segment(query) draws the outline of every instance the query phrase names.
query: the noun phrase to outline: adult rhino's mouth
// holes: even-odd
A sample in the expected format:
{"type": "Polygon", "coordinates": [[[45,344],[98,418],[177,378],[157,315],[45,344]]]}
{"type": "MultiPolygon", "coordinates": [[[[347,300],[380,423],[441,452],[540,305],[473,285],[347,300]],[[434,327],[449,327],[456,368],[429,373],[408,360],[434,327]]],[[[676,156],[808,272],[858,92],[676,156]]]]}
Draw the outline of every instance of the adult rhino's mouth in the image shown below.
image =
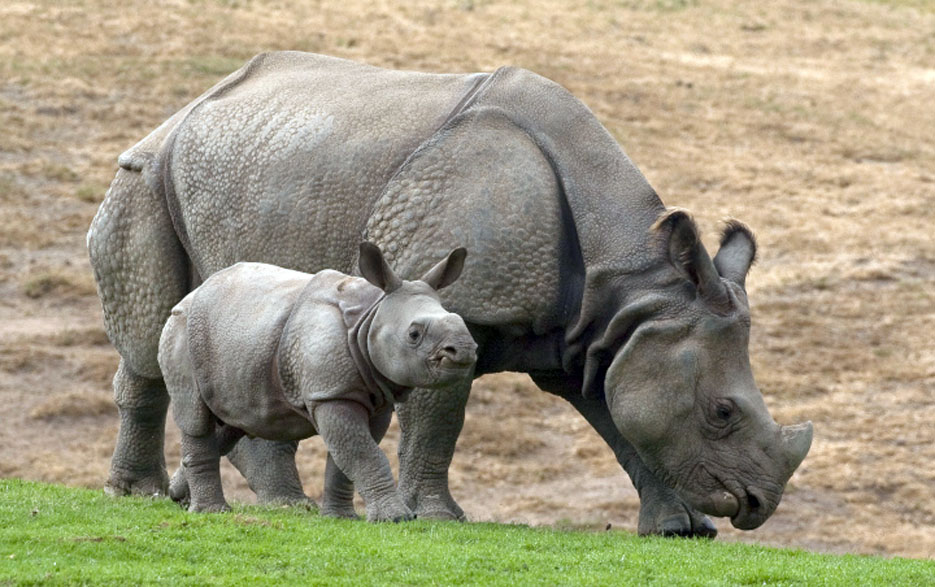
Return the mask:
{"type": "Polygon", "coordinates": [[[709,493],[695,506],[706,514],[721,517],[728,517],[735,528],[749,530],[760,526],[769,518],[779,500],[777,494],[776,499],[770,499],[770,494],[754,486],[744,486],[735,481],[724,480],[710,473],[702,464],[698,466],[722,488],[709,493]]]}
{"type": "Polygon", "coordinates": [[[738,514],[740,510],[740,503],[736,496],[725,490],[726,491],[717,491],[708,495],[702,504],[700,509],[707,514],[719,517],[728,517],[732,518],[738,514]]]}
{"type": "Polygon", "coordinates": [[[740,512],[741,508],[740,501],[735,492],[730,490],[727,484],[718,477],[714,475],[703,465],[699,463],[698,468],[701,475],[709,477],[715,486],[720,486],[720,489],[714,491],[702,498],[701,502],[697,505],[700,510],[709,515],[720,517],[728,517],[732,518],[740,512]]]}

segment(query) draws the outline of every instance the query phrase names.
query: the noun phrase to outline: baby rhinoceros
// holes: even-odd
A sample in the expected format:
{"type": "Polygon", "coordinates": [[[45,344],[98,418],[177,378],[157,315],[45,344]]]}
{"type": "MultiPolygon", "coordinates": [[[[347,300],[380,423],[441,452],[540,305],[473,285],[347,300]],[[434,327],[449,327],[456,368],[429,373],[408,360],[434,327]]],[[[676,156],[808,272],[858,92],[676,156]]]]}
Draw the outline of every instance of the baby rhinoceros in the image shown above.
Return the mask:
{"type": "Polygon", "coordinates": [[[360,247],[359,266],[363,279],[328,269],[312,275],[261,263],[238,263],[211,276],[174,307],[161,336],[158,356],[182,438],[182,465],[173,479],[170,493],[176,500],[190,499],[190,512],[219,511],[230,509],[223,496],[218,461],[244,435],[287,442],[321,434],[328,451],[322,514],[343,517],[355,516],[352,501],[354,486],[365,500],[368,521],[405,520],[415,517],[398,495],[387,458],[378,446],[390,420],[393,403],[404,400],[410,389],[442,387],[472,375],[477,347],[461,317],[443,309],[436,291],[454,282],[462,272],[466,251],[458,247],[417,281],[402,281],[387,264],[377,246],[364,242],[360,247]]]}

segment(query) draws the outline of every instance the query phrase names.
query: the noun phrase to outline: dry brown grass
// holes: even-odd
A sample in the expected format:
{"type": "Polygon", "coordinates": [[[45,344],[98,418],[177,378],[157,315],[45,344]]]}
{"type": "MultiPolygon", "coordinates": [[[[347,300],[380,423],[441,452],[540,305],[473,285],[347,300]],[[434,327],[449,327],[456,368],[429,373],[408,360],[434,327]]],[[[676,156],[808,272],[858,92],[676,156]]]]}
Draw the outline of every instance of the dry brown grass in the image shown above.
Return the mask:
{"type": "MultiPolygon", "coordinates": [[[[669,204],[691,208],[712,242],[720,219],[737,216],[757,231],[761,259],[748,279],[754,318],[751,352],[759,383],[774,414],[781,423],[811,418],[817,427],[814,446],[774,519],[753,533],[725,532],[728,539],[756,540],[825,550],[932,556],[935,551],[935,310],[935,108],[935,11],[922,0],[738,3],[721,0],[536,1],[414,0],[405,3],[173,0],[162,2],[15,0],[0,5],[0,401],[5,404],[0,429],[0,474],[102,486],[116,429],[113,414],[62,413],[50,418],[29,418],[56,405],[106,397],[115,355],[101,342],[99,308],[89,280],[83,234],[114,171],[116,156],[177,109],[259,50],[311,50],[409,70],[486,71],[504,64],[525,65],[567,86],[594,110],[669,204]]],[[[562,519],[635,529],[637,498],[600,440],[563,402],[535,390],[525,378],[509,375],[478,382],[451,473],[453,491],[473,518],[551,523],[562,519]]],[[[301,471],[312,495],[319,494],[324,451],[314,440],[300,448],[301,471]]],[[[227,482],[236,498],[247,496],[243,483],[227,468],[227,482]]],[[[176,438],[170,428],[168,462],[178,462],[176,438]]],[[[397,433],[393,428],[385,446],[392,453],[397,433]]]]}
{"type": "Polygon", "coordinates": [[[52,398],[47,399],[30,411],[29,417],[38,420],[50,420],[57,419],[61,421],[71,421],[79,418],[105,416],[115,417],[117,413],[116,406],[108,393],[94,392],[67,391],[52,398]]]}

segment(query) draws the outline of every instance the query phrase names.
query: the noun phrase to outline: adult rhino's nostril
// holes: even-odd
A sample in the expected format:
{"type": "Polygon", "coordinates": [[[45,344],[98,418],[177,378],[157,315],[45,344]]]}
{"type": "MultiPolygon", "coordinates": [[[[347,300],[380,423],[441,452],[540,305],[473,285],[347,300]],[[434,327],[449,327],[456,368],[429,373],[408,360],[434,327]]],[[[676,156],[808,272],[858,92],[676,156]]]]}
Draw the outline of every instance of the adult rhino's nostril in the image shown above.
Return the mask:
{"type": "Polygon", "coordinates": [[[756,495],[749,491],[747,493],[747,502],[749,511],[753,512],[759,509],[761,504],[759,500],[756,495]]]}
{"type": "Polygon", "coordinates": [[[457,358],[457,349],[453,346],[445,346],[442,350],[442,354],[453,360],[457,358]]]}

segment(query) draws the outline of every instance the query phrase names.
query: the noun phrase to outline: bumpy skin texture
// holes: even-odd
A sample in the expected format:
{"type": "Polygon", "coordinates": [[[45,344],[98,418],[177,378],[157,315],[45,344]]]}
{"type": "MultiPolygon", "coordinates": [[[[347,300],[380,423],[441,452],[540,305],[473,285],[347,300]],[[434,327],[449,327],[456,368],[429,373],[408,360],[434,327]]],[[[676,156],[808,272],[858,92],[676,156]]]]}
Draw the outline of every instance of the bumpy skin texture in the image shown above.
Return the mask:
{"type": "MultiPolygon", "coordinates": [[[[160,338],[158,359],[172,402],[174,418],[182,434],[182,465],[173,477],[170,494],[196,512],[229,510],[221,486],[218,461],[245,434],[270,440],[293,441],[321,433],[328,450],[324,514],[346,517],[353,515],[353,486],[363,495],[370,521],[401,521],[414,517],[397,493],[389,463],[377,444],[386,430],[394,401],[402,399],[408,386],[443,387],[462,379],[470,381],[477,349],[462,319],[443,310],[438,297],[427,283],[377,280],[377,286],[329,269],[312,275],[265,264],[238,263],[213,275],[174,307],[160,338]],[[384,376],[385,385],[367,384],[384,376]]],[[[447,260],[428,276],[444,276],[449,265],[447,260]]],[[[380,257],[376,270],[388,269],[380,257]]]]}
{"type": "MultiPolygon", "coordinates": [[[[88,240],[111,338],[136,375],[146,377],[157,332],[151,329],[183,294],[189,275],[208,275],[239,260],[265,261],[304,271],[352,270],[356,243],[363,236],[381,246],[402,276],[417,275],[446,250],[463,245],[471,251],[463,280],[442,293],[447,307],[463,316],[480,346],[476,374],[506,370],[529,372],[541,387],[568,399],[603,436],[641,494],[640,533],[713,536],[715,529],[699,510],[731,518],[735,525],[754,528],[774,511],[786,481],[809,447],[811,426],[780,428],[770,417],[752,378],[747,357],[748,310],[742,282],[756,250],[751,232],[738,223],[725,230],[722,249],[712,262],[698,240],[696,227],[685,214],[668,214],[651,186],[588,109],[561,87],[524,69],[504,68],[491,74],[441,75],[388,71],[336,59],[300,53],[273,53],[259,56],[184,109],[120,158],[122,169],[102,208],[111,213],[95,220],[88,240]],[[163,227],[166,250],[135,252],[132,230],[137,206],[164,206],[162,216],[141,220],[163,227]],[[180,291],[164,292],[167,284],[146,271],[157,259],[174,268],[180,291]]],[[[400,490],[408,506],[421,516],[459,519],[464,514],[448,493],[447,470],[461,426],[470,386],[463,384],[440,395],[417,390],[397,410],[401,425],[400,490]]],[[[126,468],[134,428],[122,424],[111,484],[134,489],[149,480],[126,468]]],[[[247,463],[263,459],[260,451],[243,442],[235,449],[247,463]]],[[[136,413],[120,408],[123,420],[134,420],[136,413]]],[[[288,470],[288,458],[275,465],[288,470]]]]}

